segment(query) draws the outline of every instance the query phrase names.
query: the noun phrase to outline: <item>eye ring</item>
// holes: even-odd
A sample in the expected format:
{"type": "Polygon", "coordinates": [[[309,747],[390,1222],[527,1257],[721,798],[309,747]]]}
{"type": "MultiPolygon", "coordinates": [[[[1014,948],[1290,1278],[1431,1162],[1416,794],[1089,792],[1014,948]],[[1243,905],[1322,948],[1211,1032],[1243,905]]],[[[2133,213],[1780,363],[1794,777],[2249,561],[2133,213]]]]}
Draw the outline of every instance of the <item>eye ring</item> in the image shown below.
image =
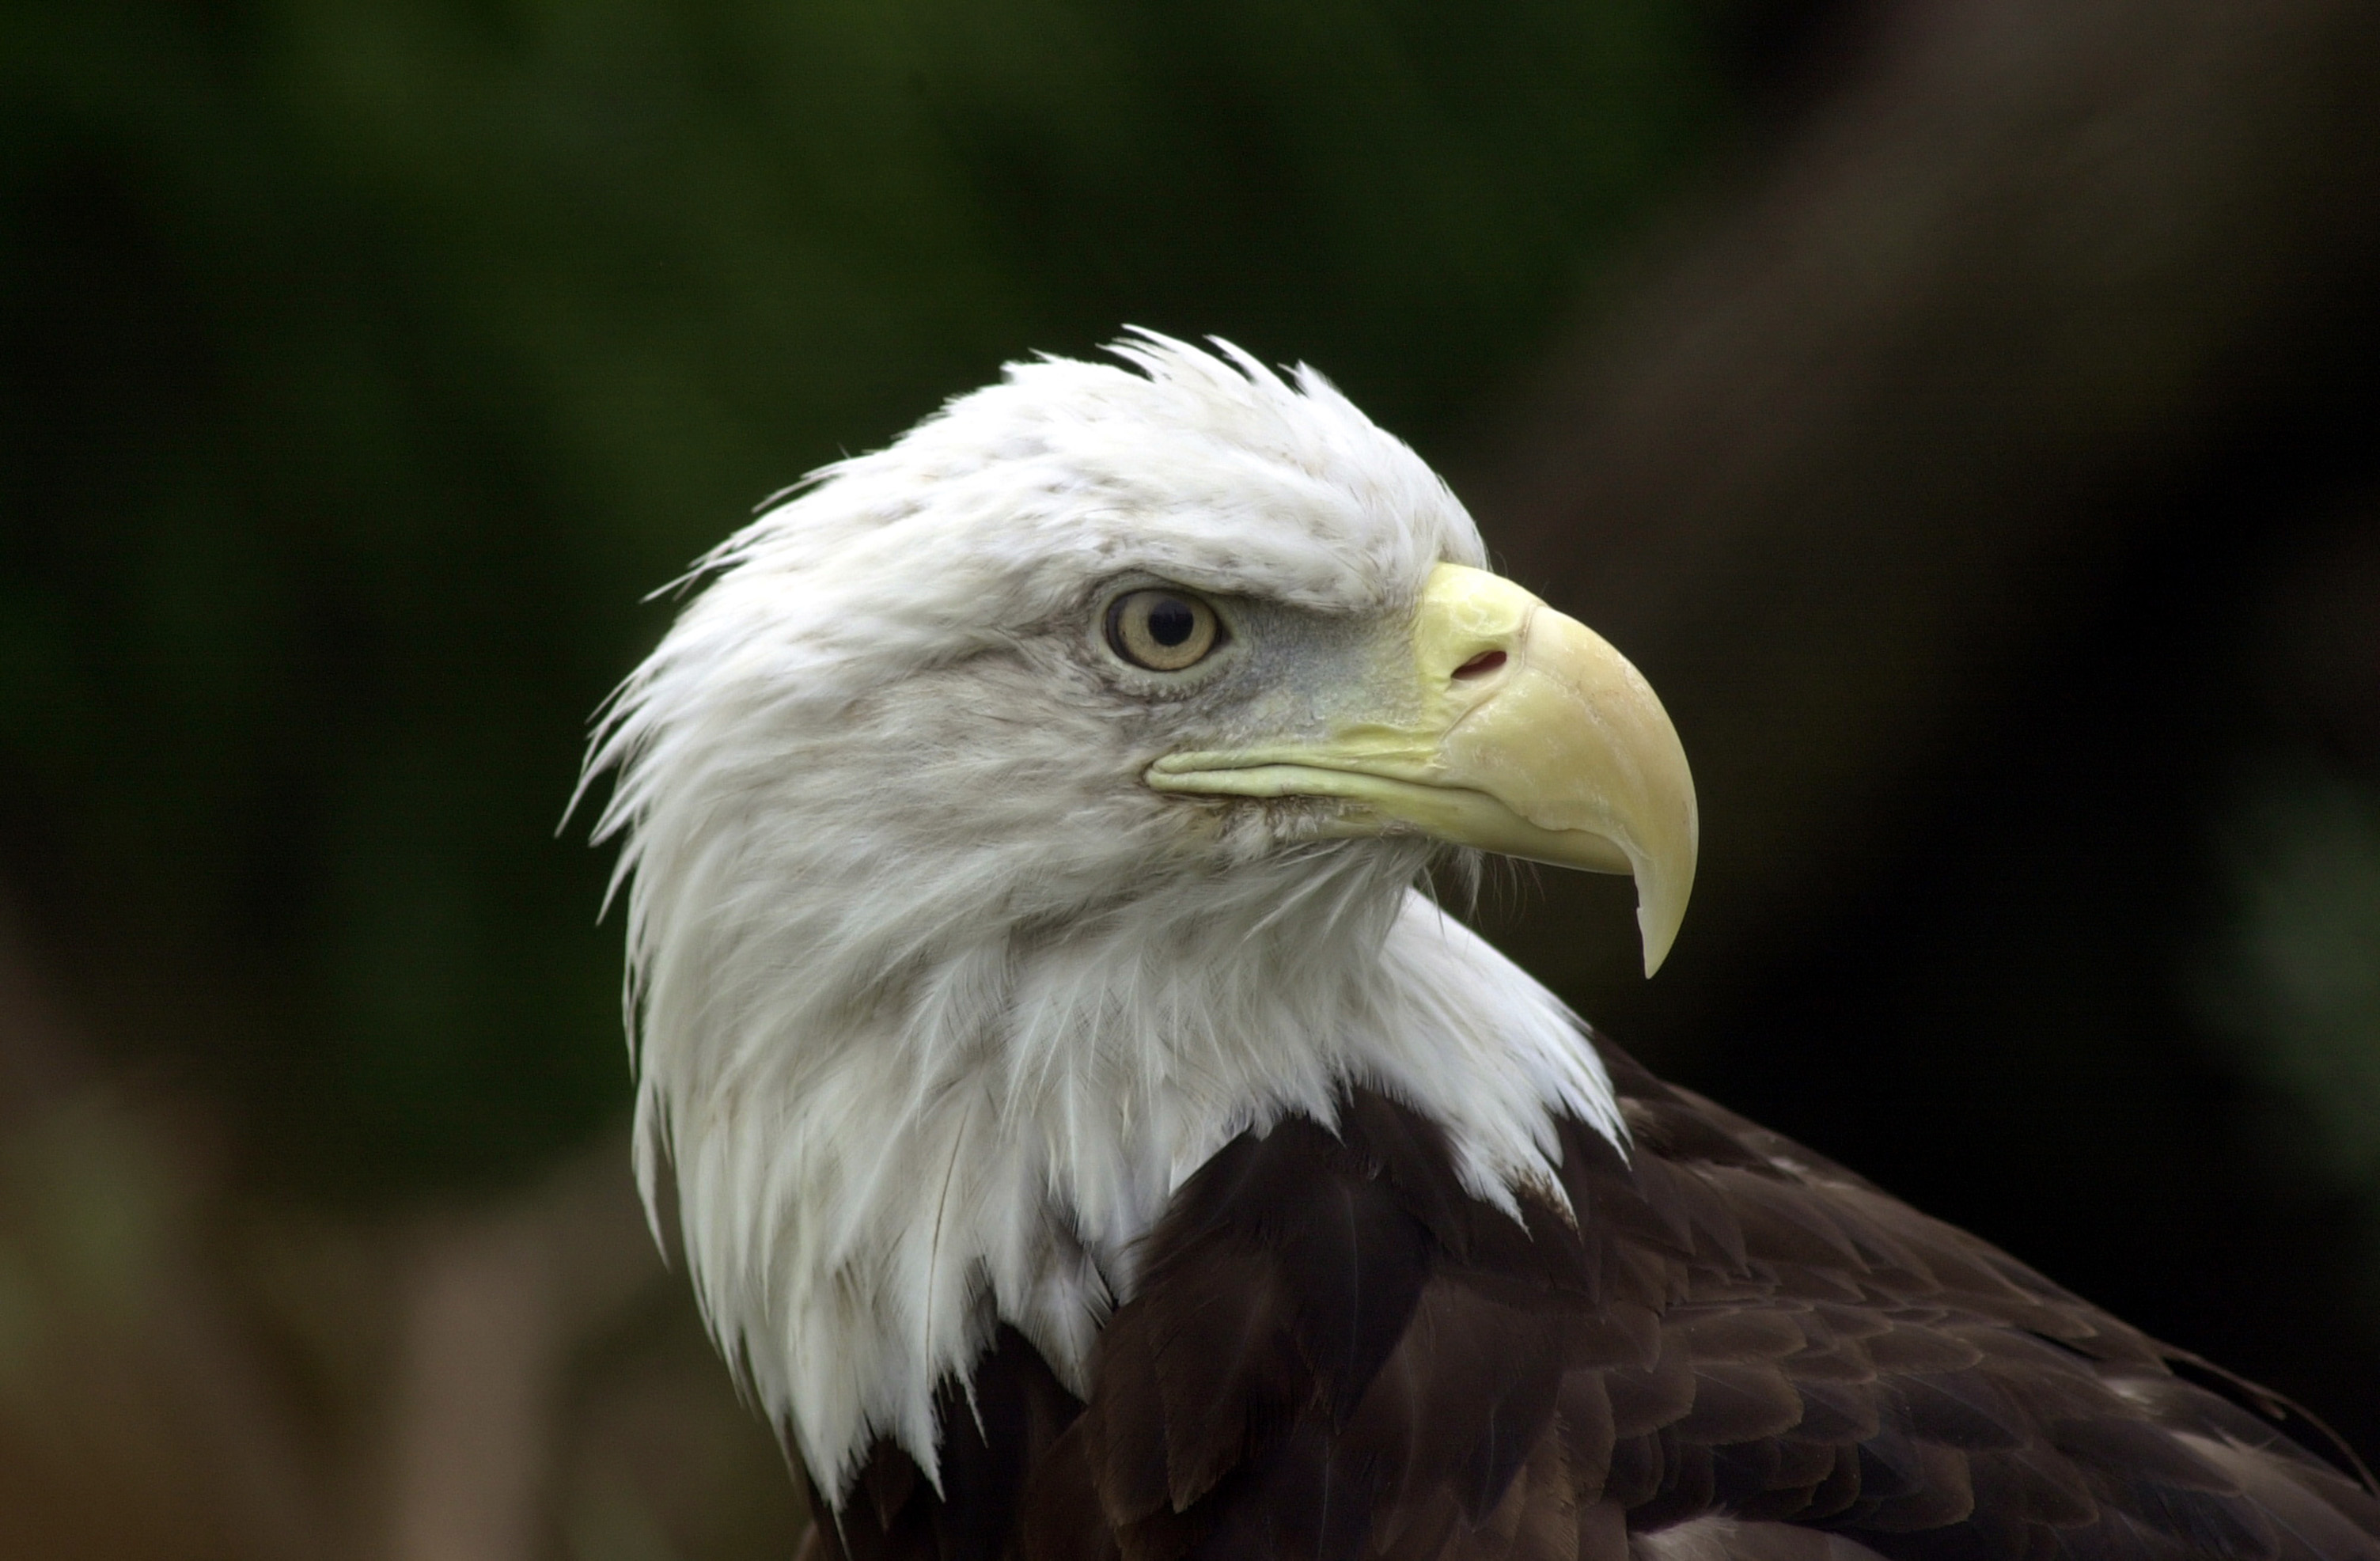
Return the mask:
{"type": "Polygon", "coordinates": [[[1126,592],[1112,602],[1106,612],[1105,636],[1111,650],[1131,665],[1152,672],[1175,672],[1187,670],[1208,657],[1226,639],[1220,617],[1209,604],[1191,593],[1165,588],[1145,588],[1126,592]]]}

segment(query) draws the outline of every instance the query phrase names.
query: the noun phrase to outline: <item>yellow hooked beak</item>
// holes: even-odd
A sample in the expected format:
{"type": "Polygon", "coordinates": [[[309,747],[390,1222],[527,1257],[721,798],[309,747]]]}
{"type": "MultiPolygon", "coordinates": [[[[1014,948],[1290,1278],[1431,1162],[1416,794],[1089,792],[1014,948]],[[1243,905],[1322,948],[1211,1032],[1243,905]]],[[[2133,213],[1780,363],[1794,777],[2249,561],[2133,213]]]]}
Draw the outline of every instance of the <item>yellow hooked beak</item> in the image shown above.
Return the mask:
{"type": "Polygon", "coordinates": [[[1400,668],[1376,700],[1384,707],[1342,719],[1323,741],[1237,751],[1167,755],[1146,772],[1152,789],[1191,794],[1338,799],[1342,809],[1327,832],[1352,836],[1411,831],[1500,853],[1595,871],[1634,875],[1646,975],[1661,965],[1681,926],[1695,870],[1699,823],[1691,774],[1681,743],[1651,686],[1600,636],[1502,577],[1455,564],[1439,564],[1423,590],[1412,629],[1410,668],[1400,668]]]}

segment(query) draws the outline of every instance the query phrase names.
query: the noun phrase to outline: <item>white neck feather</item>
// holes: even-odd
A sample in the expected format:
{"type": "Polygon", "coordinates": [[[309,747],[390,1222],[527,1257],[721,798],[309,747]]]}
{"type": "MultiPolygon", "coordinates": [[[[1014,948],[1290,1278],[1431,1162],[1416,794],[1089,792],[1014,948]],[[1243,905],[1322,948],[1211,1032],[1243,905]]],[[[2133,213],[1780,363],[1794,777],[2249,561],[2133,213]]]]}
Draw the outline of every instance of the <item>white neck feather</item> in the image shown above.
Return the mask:
{"type": "Polygon", "coordinates": [[[1135,1248],[1183,1181],[1234,1135],[1295,1111],[1330,1123],[1347,1084],[1379,1086],[1446,1126],[1468,1190],[1510,1210],[1517,1185],[1554,1186],[1552,1112],[1567,1112],[1620,1142],[1622,1129],[1600,1060],[1560,1000],[1407,884],[1416,862],[1404,853],[1323,848],[1219,881],[1193,914],[1144,899],[1070,926],[1062,940],[1011,923],[950,936],[871,991],[822,990],[775,962],[784,945],[759,939],[694,970],[647,969],[639,1160],[650,1200],[659,1151],[675,1161],[688,1265],[713,1330],[837,1505],[870,1441],[886,1434],[936,1475],[935,1386],[967,1368],[998,1321],[1014,1325],[1079,1395],[1096,1331],[1134,1286],[1135,1248]],[[699,1004],[661,987],[699,979],[699,1004]]]}

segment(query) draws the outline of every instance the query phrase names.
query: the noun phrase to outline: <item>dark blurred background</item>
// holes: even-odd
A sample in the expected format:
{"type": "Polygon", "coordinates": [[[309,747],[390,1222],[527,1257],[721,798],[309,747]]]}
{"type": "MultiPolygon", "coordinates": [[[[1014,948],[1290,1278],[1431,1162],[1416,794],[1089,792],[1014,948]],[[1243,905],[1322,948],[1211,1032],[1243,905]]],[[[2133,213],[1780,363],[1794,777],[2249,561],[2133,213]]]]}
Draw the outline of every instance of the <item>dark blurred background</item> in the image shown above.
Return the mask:
{"type": "Polygon", "coordinates": [[[1523,959],[1649,1061],[1983,1233],[2158,1334],[2288,1391],[2380,1452],[2380,12],[2361,0],[1319,0],[1310,5],[808,0],[6,0],[0,6],[0,1522],[9,1557],[629,1561],[786,1556],[804,1523],[770,1435],[740,1409],[627,1190],[616,925],[594,924],[607,863],[558,823],[590,711],[666,623],[644,595],[807,467],[873,444],[1029,351],[1089,352],[1128,321],[1318,365],[1456,479],[1508,569],[1608,633],[1662,690],[1697,767],[1707,833],[1694,915],[1659,981],[1635,980],[1624,885],[1525,872],[1499,882],[1481,916],[1523,959]]]}

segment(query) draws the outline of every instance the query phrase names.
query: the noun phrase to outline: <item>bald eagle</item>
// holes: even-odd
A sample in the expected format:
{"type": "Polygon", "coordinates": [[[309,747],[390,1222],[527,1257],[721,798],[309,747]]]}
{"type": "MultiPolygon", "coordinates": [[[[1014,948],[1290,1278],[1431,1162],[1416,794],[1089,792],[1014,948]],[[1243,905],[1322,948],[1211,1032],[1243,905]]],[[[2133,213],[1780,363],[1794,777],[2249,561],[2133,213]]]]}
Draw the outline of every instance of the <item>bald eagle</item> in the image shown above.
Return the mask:
{"type": "Polygon", "coordinates": [[[1633,877],[1648,975],[1678,933],[1697,857],[1696,805],[1681,742],[1646,682],[1600,637],[1488,570],[1475,523],[1431,469],[1318,376],[1141,333],[1104,365],[1042,357],[949,405],[884,450],[827,466],[702,562],[698,593],[601,719],[588,770],[614,777],[597,835],[621,845],[640,1182],[651,1210],[671,1173],[686,1265],[717,1344],[785,1440],[813,1496],[812,1554],[857,1559],[1509,1558],[1512,1561],[2156,1561],[2380,1558],[2380,1505],[2349,1453],[2293,1430],[2277,1400],[2128,1326],[1973,1237],[1921,1215],[1829,1161],[1649,1074],[1423,891],[1432,857],[1491,853],[1633,877]]]}

